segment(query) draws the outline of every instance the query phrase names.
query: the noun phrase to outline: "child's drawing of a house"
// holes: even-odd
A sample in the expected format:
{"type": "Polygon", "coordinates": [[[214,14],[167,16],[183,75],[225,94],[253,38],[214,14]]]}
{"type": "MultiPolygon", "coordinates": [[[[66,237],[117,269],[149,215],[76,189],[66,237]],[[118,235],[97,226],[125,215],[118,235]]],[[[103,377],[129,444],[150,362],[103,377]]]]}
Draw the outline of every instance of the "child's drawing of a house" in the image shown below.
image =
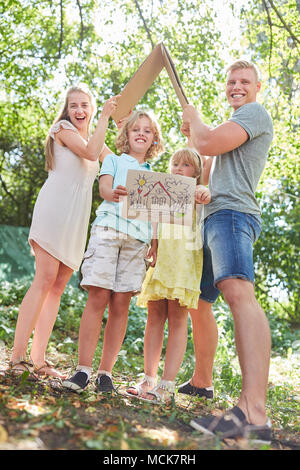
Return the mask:
{"type": "Polygon", "coordinates": [[[154,205],[156,205],[162,207],[167,206],[169,209],[172,204],[173,200],[173,199],[171,195],[160,181],[157,181],[148,192],[143,195],[144,200],[144,204],[143,205],[148,209],[149,209],[154,205]]]}
{"type": "Polygon", "coordinates": [[[195,178],[190,178],[182,176],[147,171],[141,172],[138,170],[128,170],[126,185],[128,192],[128,196],[124,201],[122,211],[122,216],[127,218],[158,222],[171,223],[185,225],[192,225],[193,218],[194,198],[196,183],[195,178]]]}

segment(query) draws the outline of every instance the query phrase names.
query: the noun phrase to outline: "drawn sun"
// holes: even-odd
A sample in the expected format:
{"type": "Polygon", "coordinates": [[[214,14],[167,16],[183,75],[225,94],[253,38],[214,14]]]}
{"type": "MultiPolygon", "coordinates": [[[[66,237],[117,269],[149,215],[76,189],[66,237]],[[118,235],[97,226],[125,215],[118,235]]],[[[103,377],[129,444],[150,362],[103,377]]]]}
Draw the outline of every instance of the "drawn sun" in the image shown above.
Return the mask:
{"type": "Polygon", "coordinates": [[[142,173],[141,175],[141,172],[135,180],[136,182],[135,184],[139,187],[137,188],[141,188],[148,183],[146,182],[150,179],[147,177],[142,173]]]}
{"type": "Polygon", "coordinates": [[[143,185],[147,182],[146,181],[142,176],[138,181],[138,183],[140,187],[145,186],[143,185]]]}

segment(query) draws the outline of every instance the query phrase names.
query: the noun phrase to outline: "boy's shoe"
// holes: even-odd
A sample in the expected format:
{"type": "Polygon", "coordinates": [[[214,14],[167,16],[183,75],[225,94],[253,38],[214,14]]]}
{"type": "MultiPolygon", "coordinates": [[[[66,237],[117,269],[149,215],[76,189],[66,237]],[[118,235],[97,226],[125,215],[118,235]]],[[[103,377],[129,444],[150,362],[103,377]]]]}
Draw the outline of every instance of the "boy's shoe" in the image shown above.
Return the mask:
{"type": "Polygon", "coordinates": [[[212,387],[201,388],[193,386],[190,382],[191,381],[187,381],[178,388],[178,393],[195,396],[202,397],[204,397],[208,399],[213,399],[214,395],[214,388],[212,387]]]}
{"type": "Polygon", "coordinates": [[[239,407],[235,406],[233,409],[228,411],[222,416],[210,416],[202,418],[196,418],[189,423],[194,428],[204,433],[217,436],[222,440],[228,438],[234,439],[239,438],[245,438],[254,443],[265,444],[270,444],[271,440],[271,424],[269,419],[265,425],[256,425],[248,423],[245,415],[239,407]]]}
{"type": "Polygon", "coordinates": [[[68,379],[67,379],[62,382],[62,386],[70,390],[80,393],[86,388],[89,383],[88,373],[81,371],[76,371],[74,375],[68,379]]]}
{"type": "Polygon", "coordinates": [[[115,391],[115,388],[112,381],[112,378],[108,375],[100,373],[97,378],[96,381],[96,390],[99,392],[103,393],[115,391]]]}

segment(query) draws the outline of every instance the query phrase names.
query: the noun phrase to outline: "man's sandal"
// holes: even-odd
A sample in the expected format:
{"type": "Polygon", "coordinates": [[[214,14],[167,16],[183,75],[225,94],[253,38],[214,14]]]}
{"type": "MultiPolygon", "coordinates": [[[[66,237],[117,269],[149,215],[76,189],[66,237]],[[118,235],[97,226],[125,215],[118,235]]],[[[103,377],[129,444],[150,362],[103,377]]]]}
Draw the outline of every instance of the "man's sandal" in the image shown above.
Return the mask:
{"type": "Polygon", "coordinates": [[[205,417],[195,418],[189,423],[193,428],[205,434],[215,435],[222,440],[227,439],[232,439],[245,438],[255,444],[270,444],[272,435],[271,422],[268,418],[267,422],[263,425],[250,424],[246,419],[244,412],[237,406],[236,406],[221,416],[216,416],[212,415],[205,417]]]}
{"type": "Polygon", "coordinates": [[[66,379],[67,375],[62,374],[54,368],[54,364],[46,360],[45,360],[44,364],[38,367],[34,365],[34,369],[33,371],[37,376],[46,377],[51,377],[63,379],[66,379]],[[48,371],[45,370],[49,369],[48,370],[48,371]]]}
{"type": "Polygon", "coordinates": [[[151,377],[145,374],[144,375],[142,379],[139,383],[138,383],[129,387],[126,391],[125,394],[130,397],[140,398],[143,394],[147,393],[147,392],[155,387],[157,383],[157,378],[155,377],[151,377]],[[130,392],[131,389],[133,391],[137,393],[134,393],[130,392]],[[146,383],[146,387],[144,388],[141,386],[145,385],[146,383]],[[144,389],[148,386],[148,390],[144,389]]]}
{"type": "Polygon", "coordinates": [[[167,405],[171,403],[174,397],[175,389],[175,381],[160,380],[157,386],[155,387],[144,395],[140,397],[141,400],[149,402],[155,404],[163,404],[167,405]],[[149,398],[153,396],[155,398],[149,398]]]}

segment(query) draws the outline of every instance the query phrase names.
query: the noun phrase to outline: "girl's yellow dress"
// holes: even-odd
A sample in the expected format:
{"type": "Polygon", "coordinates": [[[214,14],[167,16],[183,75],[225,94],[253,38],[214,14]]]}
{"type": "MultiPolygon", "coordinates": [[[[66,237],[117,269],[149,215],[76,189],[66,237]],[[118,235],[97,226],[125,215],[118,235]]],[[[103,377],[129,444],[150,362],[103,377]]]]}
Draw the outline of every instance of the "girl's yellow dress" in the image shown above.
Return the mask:
{"type": "Polygon", "coordinates": [[[200,292],[200,283],[202,274],[203,260],[203,254],[202,245],[200,241],[200,229],[196,224],[196,217],[194,217],[193,227],[183,226],[174,224],[162,224],[159,228],[159,237],[157,257],[157,261],[154,268],[150,267],[143,283],[142,290],[137,299],[137,306],[146,307],[149,300],[155,300],[166,299],[173,300],[178,299],[180,305],[192,309],[197,309],[200,292]]]}

